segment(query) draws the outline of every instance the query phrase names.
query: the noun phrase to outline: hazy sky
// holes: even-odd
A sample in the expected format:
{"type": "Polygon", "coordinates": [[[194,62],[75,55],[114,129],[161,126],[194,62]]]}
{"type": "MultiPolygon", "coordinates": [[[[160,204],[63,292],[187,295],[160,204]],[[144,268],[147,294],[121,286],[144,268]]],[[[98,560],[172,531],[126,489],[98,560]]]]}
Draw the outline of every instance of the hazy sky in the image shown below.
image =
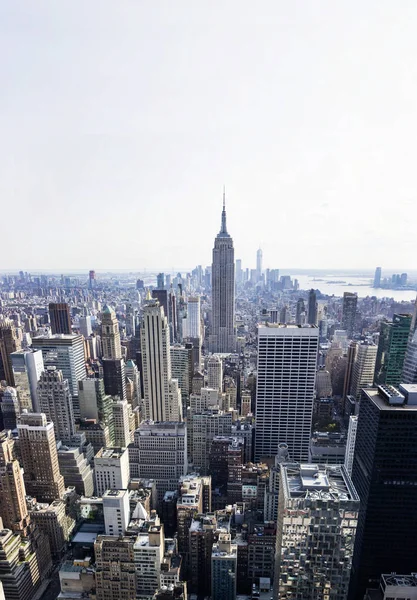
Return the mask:
{"type": "Polygon", "coordinates": [[[0,4],[0,168],[1,236],[0,269],[107,269],[178,268],[210,263],[214,235],[219,231],[223,183],[226,187],[228,227],[244,267],[254,267],[257,247],[261,244],[266,267],[415,268],[417,211],[417,2],[385,0],[271,0],[2,0],[0,4]]]}

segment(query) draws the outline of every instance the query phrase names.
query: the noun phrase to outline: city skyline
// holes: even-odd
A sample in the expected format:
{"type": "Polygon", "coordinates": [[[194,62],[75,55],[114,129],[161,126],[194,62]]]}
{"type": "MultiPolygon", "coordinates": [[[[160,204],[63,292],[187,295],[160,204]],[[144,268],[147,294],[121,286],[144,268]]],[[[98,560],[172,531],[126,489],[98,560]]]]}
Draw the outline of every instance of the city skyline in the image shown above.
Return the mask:
{"type": "Polygon", "coordinates": [[[356,1],[344,6],[325,1],[318,12],[315,6],[264,2],[260,11],[246,2],[212,3],[209,7],[178,3],[131,3],[125,7],[93,2],[84,5],[82,20],[75,2],[47,2],[35,9],[29,0],[19,4],[7,0],[1,5],[0,45],[8,59],[0,68],[4,90],[0,102],[4,133],[0,148],[3,202],[29,218],[19,220],[18,234],[21,240],[35,239],[30,252],[12,240],[17,228],[5,228],[3,246],[15,248],[3,269],[69,269],[83,265],[90,238],[112,239],[117,232],[124,241],[109,253],[96,251],[95,269],[136,268],[138,262],[143,265],[188,264],[191,246],[196,264],[209,264],[212,233],[217,227],[218,202],[225,182],[237,258],[250,265],[261,243],[265,265],[299,264],[305,266],[372,268],[379,264],[411,270],[414,252],[414,139],[417,133],[416,92],[414,81],[416,4],[405,1],[401,12],[387,0],[366,6],[356,1]],[[385,244],[392,231],[402,231],[395,244],[385,244]],[[85,243],[74,244],[74,232],[85,243]]]}

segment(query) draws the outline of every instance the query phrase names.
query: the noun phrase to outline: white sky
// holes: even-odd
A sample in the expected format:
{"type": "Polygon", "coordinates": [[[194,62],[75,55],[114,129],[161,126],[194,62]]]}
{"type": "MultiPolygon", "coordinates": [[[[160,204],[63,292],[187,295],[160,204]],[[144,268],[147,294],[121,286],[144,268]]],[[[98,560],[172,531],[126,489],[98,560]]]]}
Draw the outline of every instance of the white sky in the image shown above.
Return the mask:
{"type": "Polygon", "coordinates": [[[257,247],[263,245],[264,267],[383,268],[412,269],[416,267],[417,65],[417,2],[385,0],[258,0],[1,0],[0,5],[0,171],[1,235],[0,269],[127,269],[187,267],[210,263],[213,239],[220,226],[222,187],[226,184],[228,227],[244,267],[254,267],[257,247]]]}

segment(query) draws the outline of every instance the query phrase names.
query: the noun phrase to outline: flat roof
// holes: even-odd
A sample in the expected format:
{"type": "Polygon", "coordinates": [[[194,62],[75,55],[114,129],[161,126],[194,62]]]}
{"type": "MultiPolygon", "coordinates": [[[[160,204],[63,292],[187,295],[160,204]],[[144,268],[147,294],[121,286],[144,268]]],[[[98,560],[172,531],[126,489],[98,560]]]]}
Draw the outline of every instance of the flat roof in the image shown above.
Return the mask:
{"type": "Polygon", "coordinates": [[[378,389],[374,388],[364,388],[363,391],[369,398],[378,408],[379,410],[386,411],[395,411],[399,412],[404,411],[408,411],[417,412],[417,404],[389,404],[386,398],[381,395],[378,389]]]}
{"type": "Polygon", "coordinates": [[[309,464],[289,463],[281,466],[281,474],[283,481],[284,492],[287,498],[296,498],[327,499],[359,501],[359,497],[353,484],[344,466],[340,465],[329,465],[309,464]]]}

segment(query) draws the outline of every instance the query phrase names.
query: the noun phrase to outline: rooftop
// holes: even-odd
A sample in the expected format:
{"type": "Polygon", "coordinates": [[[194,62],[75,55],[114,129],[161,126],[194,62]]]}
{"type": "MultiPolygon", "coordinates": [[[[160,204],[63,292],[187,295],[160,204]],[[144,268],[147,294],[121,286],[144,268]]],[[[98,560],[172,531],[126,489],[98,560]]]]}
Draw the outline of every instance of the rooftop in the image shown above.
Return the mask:
{"type": "Polygon", "coordinates": [[[284,492],[287,498],[305,498],[329,500],[329,499],[359,501],[359,497],[344,467],[337,465],[331,465],[303,464],[294,463],[281,466],[281,472],[283,480],[284,492]]]}

